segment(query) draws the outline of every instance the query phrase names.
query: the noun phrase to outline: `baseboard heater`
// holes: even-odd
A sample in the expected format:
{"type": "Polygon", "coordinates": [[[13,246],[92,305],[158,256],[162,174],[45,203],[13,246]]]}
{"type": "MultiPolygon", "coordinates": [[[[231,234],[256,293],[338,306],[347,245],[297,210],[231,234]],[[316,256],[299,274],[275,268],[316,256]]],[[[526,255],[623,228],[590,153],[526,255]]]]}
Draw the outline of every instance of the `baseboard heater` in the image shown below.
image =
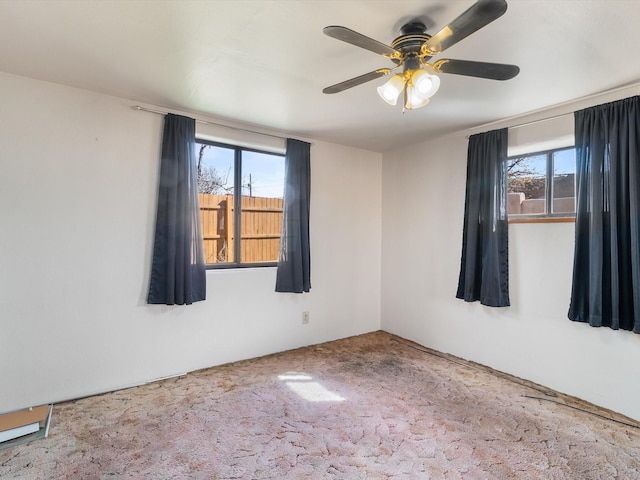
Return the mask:
{"type": "Polygon", "coordinates": [[[4,449],[13,446],[29,442],[38,439],[47,437],[50,424],[53,404],[49,405],[43,405],[0,415],[0,449],[4,449]]]}

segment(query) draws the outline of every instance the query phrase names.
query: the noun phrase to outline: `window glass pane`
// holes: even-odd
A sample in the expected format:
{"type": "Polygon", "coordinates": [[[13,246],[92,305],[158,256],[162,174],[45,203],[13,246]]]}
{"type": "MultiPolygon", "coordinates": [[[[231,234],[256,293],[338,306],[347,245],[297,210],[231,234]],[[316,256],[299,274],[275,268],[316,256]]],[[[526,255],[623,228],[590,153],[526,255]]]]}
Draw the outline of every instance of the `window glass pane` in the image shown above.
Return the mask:
{"type": "Polygon", "coordinates": [[[241,257],[241,263],[266,262],[273,262],[278,260],[282,217],[284,184],[284,156],[243,150],[242,155],[242,166],[241,257]]]}
{"type": "Polygon", "coordinates": [[[547,187],[546,183],[547,157],[546,153],[537,155],[525,156],[508,159],[507,169],[508,215],[525,215],[546,214],[546,191],[547,187]]]}
{"type": "Polygon", "coordinates": [[[196,143],[196,148],[200,210],[204,242],[205,262],[209,264],[234,262],[234,223],[233,219],[234,191],[234,149],[204,144],[196,143]]]}
{"type": "Polygon", "coordinates": [[[553,188],[552,193],[553,197],[552,210],[553,213],[575,213],[575,180],[576,166],[575,149],[568,149],[554,152],[553,157],[553,188]]]}

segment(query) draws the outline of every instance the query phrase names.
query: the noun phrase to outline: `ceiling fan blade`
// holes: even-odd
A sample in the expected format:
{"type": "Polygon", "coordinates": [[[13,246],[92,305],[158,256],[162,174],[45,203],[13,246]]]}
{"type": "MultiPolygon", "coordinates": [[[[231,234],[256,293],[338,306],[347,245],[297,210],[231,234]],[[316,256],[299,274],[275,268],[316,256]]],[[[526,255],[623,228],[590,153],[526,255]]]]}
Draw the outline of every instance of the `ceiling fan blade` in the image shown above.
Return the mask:
{"type": "Polygon", "coordinates": [[[390,74],[391,69],[385,68],[370,72],[336,84],[330,86],[323,89],[323,93],[327,94],[331,94],[340,92],[367,82],[381,77],[390,74]]]}
{"type": "Polygon", "coordinates": [[[482,62],[448,59],[441,59],[433,64],[433,67],[436,72],[469,76],[497,80],[507,80],[517,76],[520,70],[519,67],[515,65],[482,62]]]}
{"type": "Polygon", "coordinates": [[[434,55],[443,51],[500,17],[507,9],[507,4],[505,0],[479,0],[454,20],[429,39],[425,44],[425,48],[430,54],[434,55]]]}
{"type": "Polygon", "coordinates": [[[322,30],[325,34],[336,39],[340,40],[373,52],[379,54],[389,57],[397,57],[401,54],[391,47],[345,27],[339,26],[327,26],[322,30]]]}

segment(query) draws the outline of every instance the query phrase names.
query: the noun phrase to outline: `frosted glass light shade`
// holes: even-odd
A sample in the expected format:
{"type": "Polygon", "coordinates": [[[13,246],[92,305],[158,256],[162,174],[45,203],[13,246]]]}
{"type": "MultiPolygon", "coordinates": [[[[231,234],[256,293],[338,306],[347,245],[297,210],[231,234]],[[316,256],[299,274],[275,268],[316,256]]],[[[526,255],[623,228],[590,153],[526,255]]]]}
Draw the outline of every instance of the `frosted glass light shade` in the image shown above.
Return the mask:
{"type": "Polygon", "coordinates": [[[429,102],[429,98],[424,96],[413,86],[408,85],[407,88],[407,95],[406,99],[405,108],[412,110],[423,107],[429,102]]]}
{"type": "Polygon", "coordinates": [[[416,70],[411,77],[411,82],[421,97],[426,98],[430,98],[438,91],[440,84],[439,76],[429,74],[426,70],[416,70]]]}
{"type": "Polygon", "coordinates": [[[403,76],[399,74],[395,74],[384,84],[377,88],[378,93],[383,100],[387,103],[391,105],[396,105],[398,98],[402,92],[404,88],[405,84],[403,76]]]}

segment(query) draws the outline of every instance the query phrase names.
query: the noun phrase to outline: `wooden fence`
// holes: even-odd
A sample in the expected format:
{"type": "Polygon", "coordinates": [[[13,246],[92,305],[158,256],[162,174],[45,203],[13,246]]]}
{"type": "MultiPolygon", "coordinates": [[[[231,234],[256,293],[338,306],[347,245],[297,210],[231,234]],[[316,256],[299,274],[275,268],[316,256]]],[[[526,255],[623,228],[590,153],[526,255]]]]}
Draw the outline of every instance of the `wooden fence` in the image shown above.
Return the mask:
{"type": "MultiPolygon", "coordinates": [[[[283,202],[282,198],[249,197],[241,196],[241,263],[276,261],[278,259],[282,218],[283,202]]],[[[204,246],[205,260],[207,264],[230,262],[236,261],[234,249],[234,195],[224,195],[199,194],[200,210],[204,246]]]]}

